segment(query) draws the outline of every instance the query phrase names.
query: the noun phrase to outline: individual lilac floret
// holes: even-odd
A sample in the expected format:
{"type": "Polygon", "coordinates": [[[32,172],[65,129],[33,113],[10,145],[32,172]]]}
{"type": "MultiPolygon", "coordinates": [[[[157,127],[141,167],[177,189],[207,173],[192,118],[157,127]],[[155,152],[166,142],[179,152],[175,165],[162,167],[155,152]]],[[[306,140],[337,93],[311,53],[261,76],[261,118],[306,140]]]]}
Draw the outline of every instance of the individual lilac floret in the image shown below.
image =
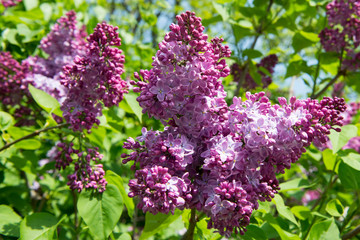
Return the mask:
{"type": "Polygon", "coordinates": [[[61,78],[60,78],[64,66],[73,62],[75,56],[79,55],[81,56],[85,54],[85,47],[86,43],[85,38],[87,34],[83,29],[79,29],[76,25],[76,13],[73,11],[69,11],[65,16],[58,19],[56,24],[52,28],[51,32],[41,40],[40,48],[49,56],[45,59],[38,56],[34,57],[30,56],[22,62],[29,65],[31,70],[27,75],[25,79],[32,81],[34,86],[46,92],[56,98],[61,104],[65,100],[67,93],[66,87],[60,84],[61,78]]]}
{"type": "Polygon", "coordinates": [[[116,31],[118,28],[105,23],[98,24],[93,33],[87,38],[88,42],[86,46],[86,52],[83,57],[77,56],[74,61],[74,64],[65,66],[63,70],[64,72],[61,83],[68,89],[68,94],[61,108],[63,110],[66,121],[71,124],[71,128],[75,131],[90,130],[94,124],[99,124],[97,117],[101,115],[102,107],[101,102],[108,107],[118,104],[123,99],[123,94],[127,92],[127,83],[119,76],[124,72],[123,67],[125,57],[120,49],[111,46],[121,46],[121,39],[116,31]]]}
{"type": "Polygon", "coordinates": [[[15,6],[19,3],[23,1],[21,0],[1,0],[1,4],[6,8],[15,6]]]}
{"type": "Polygon", "coordinates": [[[170,31],[159,45],[159,50],[156,54],[150,71],[141,69],[140,74],[135,73],[135,78],[139,80],[138,82],[131,81],[131,84],[139,86],[133,90],[141,93],[137,100],[145,113],[173,126],[179,126],[184,131],[198,136],[207,135],[211,132],[216,132],[218,129],[216,125],[204,119],[215,119],[220,122],[224,120],[220,116],[222,112],[226,112],[226,104],[224,100],[226,94],[219,78],[228,76],[230,70],[226,64],[224,57],[229,57],[231,53],[228,47],[221,44],[223,39],[215,38],[208,42],[208,36],[203,33],[204,28],[201,23],[201,19],[195,16],[195,14],[188,11],[176,17],[179,25],[173,24],[170,27],[170,31]]]}

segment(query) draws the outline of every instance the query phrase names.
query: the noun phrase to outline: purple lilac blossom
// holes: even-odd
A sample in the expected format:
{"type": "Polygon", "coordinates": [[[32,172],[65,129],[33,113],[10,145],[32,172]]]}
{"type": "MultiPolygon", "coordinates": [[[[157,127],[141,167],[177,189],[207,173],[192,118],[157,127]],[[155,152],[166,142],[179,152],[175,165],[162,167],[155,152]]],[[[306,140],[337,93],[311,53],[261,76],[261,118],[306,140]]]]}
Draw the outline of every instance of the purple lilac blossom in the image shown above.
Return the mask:
{"type": "Polygon", "coordinates": [[[74,162],[74,173],[69,175],[68,176],[68,181],[67,185],[69,185],[70,189],[80,192],[85,188],[86,189],[90,188],[97,189],[98,192],[102,192],[105,191],[107,182],[104,178],[105,172],[103,169],[103,165],[99,163],[103,157],[98,151],[98,147],[92,148],[87,148],[86,151],[80,151],[74,148],[72,143],[60,142],[56,144],[57,150],[54,154],[55,163],[55,167],[59,170],[67,168],[70,164],[70,163],[74,162]],[[92,164],[93,161],[96,164],[92,164]]]}
{"type": "Polygon", "coordinates": [[[28,84],[32,83],[30,79],[25,79],[26,74],[28,73],[29,67],[27,64],[21,64],[16,60],[12,56],[9,52],[0,52],[0,97],[1,107],[7,111],[11,108],[15,108],[13,115],[17,121],[16,126],[33,125],[35,121],[34,120],[36,117],[34,112],[27,106],[33,101],[28,90],[28,84]]]}
{"type": "Polygon", "coordinates": [[[19,3],[23,1],[21,0],[1,0],[1,4],[6,8],[15,6],[19,3]]]}
{"type": "Polygon", "coordinates": [[[308,190],[308,192],[307,190],[302,198],[302,202],[304,205],[308,205],[311,201],[316,200],[321,196],[321,193],[319,191],[315,190],[308,190]]]}
{"type": "Polygon", "coordinates": [[[69,11],[65,16],[58,19],[56,24],[52,28],[51,32],[41,40],[40,48],[49,56],[45,59],[38,56],[34,57],[30,56],[22,62],[30,65],[31,71],[27,74],[26,78],[32,82],[36,88],[38,88],[46,92],[54,97],[62,104],[67,95],[67,88],[60,84],[62,71],[64,66],[72,63],[75,57],[79,55],[81,56],[85,55],[85,49],[86,43],[85,38],[87,34],[84,30],[77,27],[76,14],[74,11],[69,11]]]}
{"type": "Polygon", "coordinates": [[[288,104],[285,98],[279,98],[279,104],[272,105],[264,93],[246,94],[247,100],[234,97],[232,105],[228,106],[224,99],[226,95],[219,78],[228,76],[229,70],[223,58],[230,55],[228,48],[221,45],[222,40],[217,38],[210,43],[206,41],[208,37],[202,33],[204,29],[201,24],[201,19],[196,17],[194,13],[187,12],[177,16],[178,25],[172,24],[164,41],[159,44],[160,49],[154,58],[153,67],[150,71],[142,70],[134,76],[140,81],[131,83],[139,87],[133,90],[141,93],[138,100],[144,112],[162,121],[165,126],[164,131],[142,130],[142,135],[136,139],[129,138],[123,147],[132,151],[128,154],[123,154],[123,164],[134,160],[135,179],[130,181],[130,197],[139,197],[138,207],[153,214],[173,212],[177,208],[181,209],[189,208],[204,212],[210,219],[207,227],[216,229],[220,234],[229,237],[233,231],[244,234],[253,210],[258,208],[258,201],[270,201],[280,188],[275,173],[282,173],[294,163],[313,141],[326,142],[331,129],[340,130],[337,126],[342,126],[340,113],[345,110],[345,101],[339,98],[325,98],[320,101],[308,99],[299,101],[293,96],[288,104]]]}
{"type": "Polygon", "coordinates": [[[360,2],[356,0],[334,0],[327,5],[327,15],[329,27],[322,30],[319,35],[321,44],[326,51],[332,51],[342,55],[345,51],[345,57],[342,63],[342,69],[353,71],[359,68],[360,53],[354,51],[360,44],[360,2]]]}
{"type": "Polygon", "coordinates": [[[61,108],[64,113],[64,117],[74,131],[90,130],[94,124],[99,124],[97,117],[101,115],[102,106],[101,102],[107,107],[117,105],[123,98],[123,94],[127,92],[127,83],[121,79],[121,74],[124,72],[123,65],[125,61],[125,57],[120,49],[111,46],[121,46],[121,39],[116,31],[118,28],[104,23],[97,25],[92,34],[87,38],[86,53],[82,56],[76,56],[73,64],[66,65],[63,70],[62,79],[61,84],[67,88],[68,92],[67,96],[61,108]]]}

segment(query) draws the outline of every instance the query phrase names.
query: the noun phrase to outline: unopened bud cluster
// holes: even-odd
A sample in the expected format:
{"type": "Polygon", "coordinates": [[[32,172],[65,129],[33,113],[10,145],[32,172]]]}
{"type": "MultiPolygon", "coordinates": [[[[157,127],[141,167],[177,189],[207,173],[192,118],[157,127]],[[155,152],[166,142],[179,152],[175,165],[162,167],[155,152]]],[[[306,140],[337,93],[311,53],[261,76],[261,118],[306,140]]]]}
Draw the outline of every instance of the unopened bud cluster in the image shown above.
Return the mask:
{"type": "Polygon", "coordinates": [[[102,155],[98,151],[98,147],[92,148],[88,148],[84,151],[80,151],[74,148],[73,143],[59,142],[56,146],[57,150],[54,156],[55,164],[55,168],[59,170],[67,168],[70,164],[74,162],[74,173],[69,175],[68,176],[68,181],[67,185],[69,185],[70,189],[80,192],[85,188],[86,189],[90,188],[99,190],[97,192],[101,192],[105,191],[107,182],[104,178],[105,173],[103,169],[103,165],[98,162],[102,159],[102,155]]]}

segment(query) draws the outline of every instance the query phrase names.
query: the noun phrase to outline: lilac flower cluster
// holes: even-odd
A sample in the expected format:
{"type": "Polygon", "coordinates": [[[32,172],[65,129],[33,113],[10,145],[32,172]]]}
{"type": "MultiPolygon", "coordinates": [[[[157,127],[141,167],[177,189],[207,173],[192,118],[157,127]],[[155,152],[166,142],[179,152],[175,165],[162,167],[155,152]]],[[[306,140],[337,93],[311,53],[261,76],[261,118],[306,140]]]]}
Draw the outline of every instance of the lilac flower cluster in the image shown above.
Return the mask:
{"type": "Polygon", "coordinates": [[[0,101],[3,105],[7,105],[14,106],[20,104],[23,97],[27,92],[27,86],[28,82],[24,81],[25,73],[26,75],[27,70],[26,66],[22,65],[16,60],[12,56],[9,52],[0,52],[0,101]]]}
{"type": "Polygon", "coordinates": [[[360,57],[360,53],[354,51],[360,44],[360,5],[359,1],[355,0],[335,0],[330,3],[326,6],[327,11],[327,15],[329,27],[322,30],[319,35],[321,43],[326,51],[333,51],[339,53],[346,52],[346,57],[343,61],[343,68],[348,69],[352,71],[360,67],[359,62],[360,57]]]}
{"type": "Polygon", "coordinates": [[[84,129],[90,130],[94,124],[99,124],[97,117],[101,115],[101,111],[102,107],[101,102],[108,107],[118,104],[123,99],[123,94],[127,92],[127,83],[119,76],[124,72],[123,65],[125,58],[120,49],[110,47],[112,46],[121,46],[121,40],[118,33],[116,32],[117,28],[107,24],[105,22],[97,25],[93,32],[87,39],[88,42],[85,47],[86,51],[83,56],[76,56],[73,64],[66,65],[63,70],[61,84],[67,88],[68,92],[67,96],[61,108],[63,110],[66,121],[71,124],[71,128],[75,131],[81,131],[84,129]]]}
{"type": "Polygon", "coordinates": [[[76,13],[73,11],[69,11],[65,17],[61,17],[53,27],[50,33],[46,37],[41,40],[40,48],[49,56],[45,59],[38,56],[34,57],[30,56],[22,62],[30,65],[31,71],[27,74],[26,79],[32,82],[36,88],[38,88],[46,92],[54,97],[61,103],[65,100],[67,93],[67,88],[60,84],[62,71],[64,65],[71,64],[76,56],[85,54],[85,47],[86,43],[85,38],[87,34],[83,29],[79,29],[76,25],[76,13]]]}
{"type": "Polygon", "coordinates": [[[15,108],[13,115],[17,121],[16,125],[19,126],[28,125],[32,125],[34,121],[32,118],[34,118],[34,113],[27,105],[33,100],[29,96],[28,88],[28,84],[33,83],[28,79],[24,79],[28,71],[28,64],[21,64],[16,60],[12,56],[9,52],[0,52],[0,100],[2,108],[8,111],[11,106],[15,108]]]}
{"type": "MultiPolygon", "coordinates": [[[[271,55],[264,57],[256,66],[258,69],[257,73],[261,75],[262,88],[266,88],[267,87],[272,83],[272,79],[270,75],[274,72],[274,68],[278,61],[278,59],[276,55],[275,54],[271,54],[271,55]],[[264,73],[264,68],[268,72],[264,73]]],[[[231,67],[231,71],[230,74],[234,76],[234,81],[237,82],[242,81],[241,78],[244,70],[241,67],[238,63],[234,63],[231,67]]],[[[241,83],[243,88],[247,90],[255,89],[258,85],[250,74],[251,73],[246,73],[245,77],[244,82],[241,83]]]]}
{"type": "Polygon", "coordinates": [[[23,1],[21,0],[1,0],[1,4],[6,8],[15,6],[19,3],[23,1]]]}
{"type": "Polygon", "coordinates": [[[69,185],[70,189],[80,192],[85,188],[86,189],[90,188],[97,189],[99,193],[105,191],[107,182],[104,178],[105,173],[103,169],[103,165],[98,163],[102,159],[102,155],[98,151],[98,147],[92,148],[87,148],[86,151],[80,151],[74,148],[72,143],[63,142],[59,142],[56,146],[57,150],[54,155],[55,165],[56,169],[60,170],[65,168],[74,162],[74,170],[75,170],[73,174],[68,175],[68,181],[67,185],[69,185]],[[91,162],[95,162],[96,164],[91,164],[91,162]]]}
{"type": "Polygon", "coordinates": [[[231,53],[228,47],[221,44],[223,39],[215,38],[208,42],[207,40],[208,36],[203,33],[204,28],[201,24],[200,18],[195,17],[194,13],[188,12],[176,17],[179,25],[172,24],[170,27],[171,32],[166,35],[164,40],[159,45],[160,50],[157,52],[153,62],[153,67],[150,71],[144,70],[140,70],[140,76],[137,72],[135,76],[140,81],[130,83],[139,86],[133,90],[140,93],[138,100],[143,111],[165,123],[171,118],[171,125],[177,126],[183,131],[190,131],[189,134],[200,135],[208,135],[217,130],[216,121],[222,121],[220,113],[225,110],[226,104],[224,100],[225,93],[222,84],[217,80],[228,75],[230,70],[226,65],[224,57],[229,57],[231,53]],[[212,122],[203,122],[207,118],[213,118],[212,122]]]}
{"type": "Polygon", "coordinates": [[[124,162],[134,161],[135,178],[129,182],[130,191],[129,196],[139,198],[138,207],[153,214],[173,212],[177,208],[181,209],[189,208],[204,212],[210,219],[207,227],[216,228],[221,235],[230,236],[233,231],[243,233],[249,222],[253,210],[258,208],[258,201],[270,201],[279,188],[279,184],[275,174],[283,171],[299,158],[312,141],[326,142],[331,129],[340,130],[335,126],[341,126],[341,114],[345,109],[344,99],[334,98],[325,98],[320,101],[308,99],[299,101],[293,96],[288,104],[285,98],[279,98],[280,105],[272,105],[263,92],[254,94],[247,93],[245,101],[235,97],[232,105],[228,106],[225,101],[225,93],[219,77],[226,77],[230,73],[223,58],[230,55],[228,48],[221,45],[222,40],[217,38],[209,43],[201,25],[201,19],[196,17],[194,13],[186,12],[177,17],[178,25],[172,24],[164,41],[159,44],[160,49],[154,58],[153,67],[150,71],[142,70],[134,76],[140,81],[131,83],[139,87],[134,90],[140,93],[138,100],[144,112],[162,121],[166,126],[164,131],[142,130],[142,135],[135,140],[130,137],[123,147],[133,151],[128,154],[123,154],[124,162]]]}

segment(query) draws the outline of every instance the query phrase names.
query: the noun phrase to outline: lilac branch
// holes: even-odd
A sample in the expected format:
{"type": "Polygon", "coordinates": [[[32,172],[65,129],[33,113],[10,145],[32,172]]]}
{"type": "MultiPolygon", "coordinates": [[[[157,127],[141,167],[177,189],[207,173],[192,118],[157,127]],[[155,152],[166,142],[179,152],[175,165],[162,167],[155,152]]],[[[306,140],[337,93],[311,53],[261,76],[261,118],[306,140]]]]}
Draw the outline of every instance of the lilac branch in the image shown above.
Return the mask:
{"type": "Polygon", "coordinates": [[[49,131],[50,130],[60,128],[69,125],[68,123],[65,123],[61,124],[54,126],[39,130],[37,130],[30,134],[20,138],[12,142],[6,144],[2,147],[0,148],[0,152],[19,142],[27,139],[32,138],[38,135],[43,132],[49,131]]]}
{"type": "Polygon", "coordinates": [[[197,221],[196,216],[196,209],[191,209],[191,215],[189,223],[189,227],[187,231],[182,238],[182,240],[193,240],[193,237],[196,224],[197,221]]]}

